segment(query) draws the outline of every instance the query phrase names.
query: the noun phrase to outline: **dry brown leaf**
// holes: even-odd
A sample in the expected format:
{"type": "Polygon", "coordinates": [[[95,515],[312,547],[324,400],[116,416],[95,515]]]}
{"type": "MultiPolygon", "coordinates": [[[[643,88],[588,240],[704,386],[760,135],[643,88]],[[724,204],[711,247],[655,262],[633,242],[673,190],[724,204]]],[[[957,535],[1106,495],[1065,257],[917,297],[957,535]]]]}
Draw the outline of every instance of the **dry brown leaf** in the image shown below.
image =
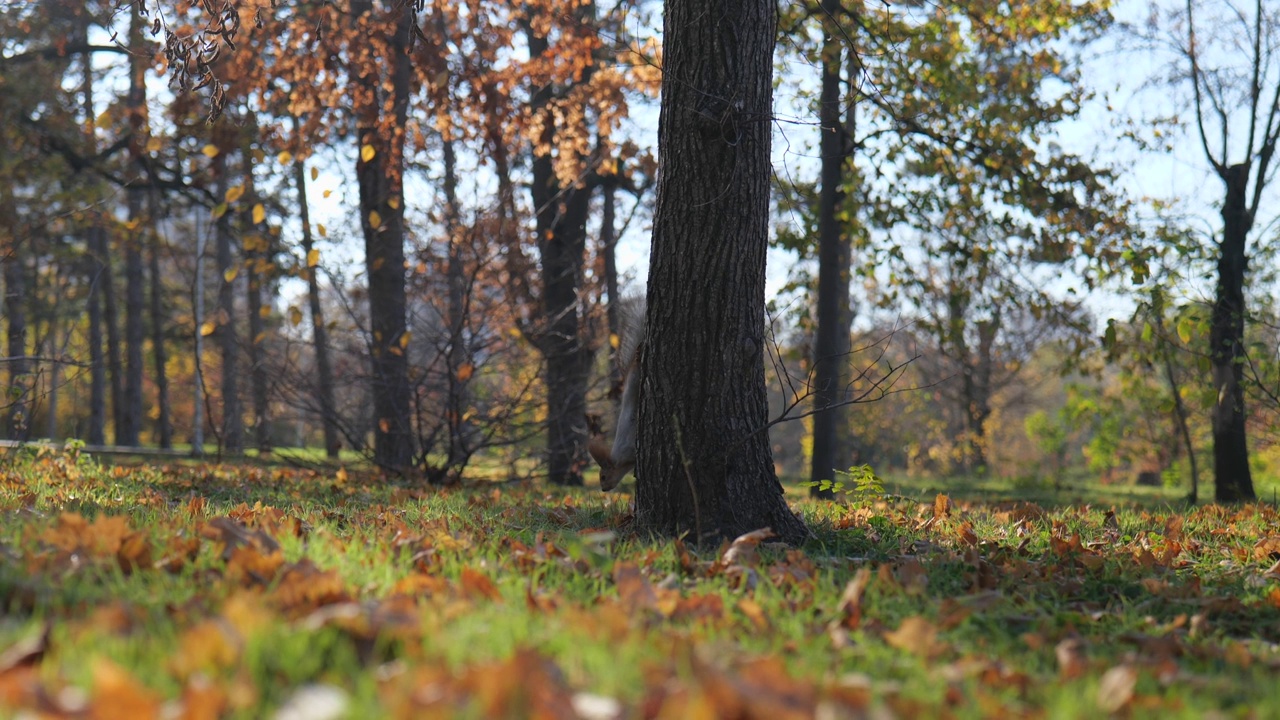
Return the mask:
{"type": "Polygon", "coordinates": [[[836,622],[842,627],[848,630],[855,630],[860,623],[862,614],[861,603],[864,594],[872,579],[871,569],[865,566],[860,568],[846,585],[841,597],[838,607],[839,617],[836,622]]]}
{"type": "Polygon", "coordinates": [[[1084,642],[1078,638],[1066,638],[1058,643],[1055,648],[1055,654],[1059,668],[1059,676],[1064,679],[1073,679],[1082,676],[1087,670],[1088,665],[1085,650],[1084,642]]]}
{"type": "Polygon", "coordinates": [[[624,609],[630,614],[637,615],[644,611],[658,609],[658,597],[651,584],[643,575],[634,563],[615,563],[613,574],[614,583],[617,588],[620,602],[624,609]]]}
{"type": "Polygon", "coordinates": [[[898,649],[927,658],[934,657],[945,648],[937,639],[938,629],[933,623],[920,616],[910,616],[903,621],[897,630],[885,632],[883,637],[888,644],[898,649]]]}
{"type": "Polygon", "coordinates": [[[1098,707],[1105,712],[1110,713],[1118,712],[1132,701],[1138,677],[1137,672],[1132,666],[1125,664],[1113,667],[1105,673],[1100,680],[1097,699],[1098,707]]]}
{"type": "Polygon", "coordinates": [[[762,528],[742,535],[735,539],[720,557],[720,565],[727,567],[734,566],[753,567],[759,563],[757,551],[758,544],[766,540],[777,536],[771,528],[762,528]]]}

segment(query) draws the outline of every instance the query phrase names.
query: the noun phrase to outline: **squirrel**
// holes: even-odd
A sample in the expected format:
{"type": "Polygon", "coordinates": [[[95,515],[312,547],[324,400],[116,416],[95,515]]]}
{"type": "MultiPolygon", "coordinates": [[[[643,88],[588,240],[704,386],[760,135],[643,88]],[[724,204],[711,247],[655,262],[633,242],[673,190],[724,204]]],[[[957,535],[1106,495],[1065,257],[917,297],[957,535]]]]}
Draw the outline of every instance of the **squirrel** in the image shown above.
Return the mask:
{"type": "Polygon", "coordinates": [[[625,476],[634,469],[636,456],[636,432],[639,386],[639,359],[646,339],[644,298],[622,300],[620,304],[622,318],[615,361],[623,371],[624,378],[612,445],[602,433],[594,432],[588,443],[588,451],[600,466],[600,489],[605,492],[614,490],[625,476]]]}

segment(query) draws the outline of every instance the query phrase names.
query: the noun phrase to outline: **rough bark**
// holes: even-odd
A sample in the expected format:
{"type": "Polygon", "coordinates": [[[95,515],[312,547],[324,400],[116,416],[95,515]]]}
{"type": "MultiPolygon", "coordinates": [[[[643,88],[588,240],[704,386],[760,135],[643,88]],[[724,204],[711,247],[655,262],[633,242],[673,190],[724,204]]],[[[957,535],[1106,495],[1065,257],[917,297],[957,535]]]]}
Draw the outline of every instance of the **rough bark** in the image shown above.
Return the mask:
{"type": "MultiPolygon", "coordinates": [[[[215,228],[216,244],[216,258],[219,275],[217,332],[222,363],[221,373],[222,425],[220,436],[223,451],[234,456],[243,452],[244,434],[242,411],[239,395],[239,382],[238,340],[235,322],[234,281],[237,268],[234,262],[231,231],[229,225],[229,214],[223,214],[216,222],[215,228]]],[[[226,155],[226,144],[219,144],[222,151],[214,158],[214,168],[217,184],[217,197],[224,197],[228,188],[226,155]]]]}
{"type": "Polygon", "coordinates": [[[142,249],[142,237],[149,222],[144,216],[145,184],[143,160],[146,125],[146,95],[145,82],[146,60],[143,47],[143,22],[138,4],[131,5],[130,47],[135,49],[130,56],[130,85],[127,98],[127,105],[132,136],[129,145],[130,171],[133,175],[126,190],[127,198],[129,235],[125,239],[125,265],[126,301],[125,334],[126,356],[123,401],[116,441],[120,445],[135,446],[139,444],[143,413],[143,360],[145,296],[142,249]]]}
{"type": "Polygon", "coordinates": [[[664,18],[664,68],[659,134],[662,169],[658,187],[647,301],[647,341],[640,358],[641,379],[637,468],[636,523],[666,534],[692,533],[697,541],[713,541],[769,526],[786,542],[800,542],[808,531],[787,506],[774,469],[767,432],[767,396],[764,377],[764,294],[770,187],[771,77],[776,15],[774,0],[666,0],[664,18]]]}
{"type": "MultiPolygon", "coordinates": [[[[841,102],[841,54],[843,43],[834,26],[824,27],[819,114],[821,159],[818,228],[818,280],[813,375],[813,441],[810,481],[834,480],[834,472],[848,469],[853,463],[848,407],[842,404],[846,397],[852,315],[849,298],[851,255],[850,239],[837,215],[845,202],[846,167],[854,150],[851,126],[843,122],[841,102]]],[[[824,0],[823,9],[829,18],[839,14],[840,0],[824,0]]],[[[813,486],[811,495],[832,498],[835,493],[813,486]]]]}
{"type": "Polygon", "coordinates": [[[1248,162],[1227,167],[1224,174],[1226,197],[1221,211],[1224,225],[1219,251],[1215,301],[1212,310],[1210,332],[1210,355],[1216,398],[1212,420],[1214,452],[1215,499],[1219,502],[1256,500],[1248,457],[1243,379],[1245,356],[1244,332],[1245,316],[1244,289],[1247,235],[1253,223],[1248,208],[1247,189],[1251,166],[1248,162]]]}
{"type": "MultiPolygon", "coordinates": [[[[306,174],[304,161],[300,158],[295,160],[293,170],[299,205],[299,215],[302,227],[302,247],[307,266],[305,272],[308,288],[308,303],[313,332],[313,350],[315,354],[317,369],[317,390],[326,456],[331,459],[338,459],[341,443],[336,413],[333,383],[333,373],[328,344],[328,330],[322,308],[317,266],[312,265],[311,259],[314,243],[309,216],[309,207],[306,195],[306,174]]],[[[294,117],[293,126],[296,134],[300,124],[294,117]]]]}
{"type": "Polygon", "coordinates": [[[402,343],[407,329],[404,208],[402,192],[403,156],[411,74],[411,59],[408,54],[410,15],[401,9],[393,10],[398,20],[384,31],[386,19],[374,19],[372,0],[354,0],[351,5],[354,22],[367,33],[385,32],[390,57],[363,64],[353,85],[357,132],[357,174],[361,223],[364,238],[368,288],[373,409],[374,462],[386,470],[399,473],[412,465],[414,452],[407,359],[402,343]],[[391,118],[382,117],[384,105],[390,108],[391,118]],[[383,68],[389,68],[389,78],[382,78],[383,68]],[[374,150],[371,156],[361,150],[366,146],[374,150]]]}

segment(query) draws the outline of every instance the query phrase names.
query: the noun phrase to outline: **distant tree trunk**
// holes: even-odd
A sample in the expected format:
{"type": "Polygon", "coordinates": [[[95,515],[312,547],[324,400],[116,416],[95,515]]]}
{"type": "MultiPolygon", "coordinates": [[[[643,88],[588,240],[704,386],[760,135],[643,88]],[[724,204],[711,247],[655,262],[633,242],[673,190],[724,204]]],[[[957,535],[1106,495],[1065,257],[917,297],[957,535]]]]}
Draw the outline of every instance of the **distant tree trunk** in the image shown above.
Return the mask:
{"type": "MultiPolygon", "coordinates": [[[[313,332],[313,343],[317,366],[317,386],[326,455],[329,459],[338,459],[341,444],[336,413],[333,383],[333,373],[328,344],[327,328],[321,302],[320,289],[318,281],[318,265],[312,263],[312,253],[314,245],[309,216],[309,207],[306,195],[306,183],[305,162],[299,157],[294,163],[294,177],[299,199],[299,214],[302,227],[302,245],[305,259],[309,306],[313,332]]],[[[294,132],[298,133],[299,123],[296,116],[293,120],[294,132]]]]}
{"type": "Polygon", "coordinates": [[[243,220],[244,232],[241,242],[245,252],[247,307],[249,326],[249,354],[254,440],[259,453],[265,455],[272,451],[269,416],[268,380],[265,354],[267,330],[265,314],[271,309],[263,304],[263,279],[270,254],[268,250],[270,242],[263,224],[254,220],[255,207],[258,202],[253,173],[252,139],[257,133],[256,122],[251,120],[244,137],[241,155],[246,204],[243,220]]]}
{"type": "MultiPolygon", "coordinates": [[[[845,199],[846,167],[851,160],[853,149],[852,123],[854,110],[851,100],[848,125],[843,120],[841,102],[841,52],[844,44],[833,21],[840,11],[841,0],[823,0],[822,7],[830,21],[824,23],[819,118],[820,131],[821,181],[819,196],[819,214],[817,318],[815,337],[813,375],[813,445],[810,481],[834,480],[834,471],[848,470],[853,460],[848,408],[841,404],[847,397],[847,368],[850,361],[850,327],[852,319],[849,297],[851,241],[839,217],[845,199]]],[[[834,493],[813,486],[810,493],[815,496],[834,497],[834,493]]]]}
{"type": "Polygon", "coordinates": [[[977,322],[978,345],[976,357],[972,359],[972,367],[965,371],[968,378],[966,385],[965,412],[967,444],[965,467],[968,472],[986,473],[988,460],[987,455],[986,423],[991,414],[992,377],[995,363],[995,343],[1001,328],[1001,319],[998,310],[993,317],[977,322]]]}
{"type": "MultiPolygon", "coordinates": [[[[89,285],[88,292],[88,335],[90,366],[90,407],[86,439],[90,445],[105,445],[106,391],[106,370],[103,352],[103,325],[101,297],[104,289],[102,283],[105,270],[106,238],[101,219],[95,211],[89,210],[86,234],[89,285]]],[[[85,53],[82,57],[82,97],[84,117],[83,127],[86,157],[97,155],[97,147],[94,125],[96,118],[93,102],[93,77],[91,55],[85,53]]],[[[86,20],[83,39],[87,41],[88,25],[86,20]]]]}
{"type": "Polygon", "coordinates": [[[461,211],[457,193],[456,156],[453,139],[446,136],[443,140],[445,206],[445,223],[448,246],[447,260],[449,344],[448,379],[448,406],[450,433],[447,467],[455,467],[471,453],[468,440],[466,413],[470,401],[469,384],[470,370],[464,373],[462,368],[470,366],[470,360],[466,337],[467,319],[467,284],[461,224],[461,211]]]}
{"type": "Polygon", "coordinates": [[[58,286],[60,272],[55,272],[52,279],[54,284],[54,296],[53,305],[50,309],[48,332],[45,339],[46,349],[44,353],[49,357],[46,427],[45,437],[51,440],[56,440],[58,436],[58,425],[57,421],[61,379],[61,359],[65,344],[59,343],[59,333],[62,293],[58,286]]]}
{"type": "MultiPolygon", "coordinates": [[[[222,363],[221,380],[222,408],[223,412],[221,438],[223,450],[228,454],[237,455],[242,454],[244,440],[243,417],[239,395],[238,341],[235,323],[234,282],[237,270],[233,257],[232,238],[229,226],[229,215],[224,214],[216,220],[216,257],[219,274],[218,309],[217,329],[222,363]]],[[[224,197],[228,188],[226,154],[227,145],[222,144],[221,151],[214,159],[218,197],[224,197]]]]}
{"type": "MultiPolygon", "coordinates": [[[[600,251],[602,255],[607,302],[606,311],[609,336],[620,340],[623,330],[621,323],[620,290],[616,254],[616,204],[617,176],[608,176],[602,184],[602,214],[600,234],[600,251]]],[[[610,387],[620,389],[624,380],[623,369],[618,362],[610,362],[610,387]]],[[[622,394],[618,392],[617,397],[620,404],[622,394]]]]}
{"type": "Polygon", "coordinates": [[[1221,212],[1224,222],[1223,236],[1219,248],[1218,275],[1210,329],[1210,355],[1216,399],[1213,415],[1215,498],[1219,503],[1256,500],[1248,457],[1243,380],[1243,367],[1246,360],[1244,338],[1245,308],[1243,287],[1246,269],[1246,240],[1253,223],[1248,207],[1247,189],[1251,166],[1248,162],[1227,167],[1223,176],[1226,187],[1226,196],[1221,212]]]}
{"type": "Polygon", "coordinates": [[[105,235],[97,217],[92,215],[87,233],[88,237],[87,243],[89,260],[88,335],[90,366],[90,409],[86,441],[93,445],[105,445],[106,387],[106,372],[103,350],[103,321],[100,297],[102,293],[102,281],[104,266],[101,259],[105,251],[105,235]]]}
{"type": "Polygon", "coordinates": [[[5,426],[8,437],[13,440],[26,440],[29,436],[29,402],[30,368],[27,358],[27,324],[25,303],[27,294],[25,271],[25,245],[20,231],[13,219],[17,216],[10,211],[9,216],[12,229],[8,251],[3,263],[5,288],[5,314],[8,322],[7,335],[7,348],[8,392],[6,398],[0,402],[0,407],[6,408],[5,426]]]}
{"type": "MultiPolygon", "coordinates": [[[[533,156],[531,196],[536,215],[536,228],[540,262],[541,294],[541,325],[536,344],[544,359],[544,380],[547,396],[548,477],[553,484],[579,486],[584,483],[582,471],[587,465],[586,391],[594,352],[584,337],[581,322],[580,294],[584,275],[590,188],[584,184],[564,188],[555,174],[550,148],[555,144],[556,121],[547,107],[554,87],[547,85],[535,89],[531,103],[535,113],[543,115],[542,135],[538,143],[549,150],[533,156]]],[[[528,33],[530,55],[541,58],[551,50],[547,38],[530,29],[528,33]]]]}
{"type": "Polygon", "coordinates": [[[166,328],[167,318],[164,311],[163,294],[163,284],[160,268],[161,240],[159,233],[153,232],[151,236],[151,243],[149,261],[149,271],[151,276],[150,299],[150,309],[154,365],[158,412],[156,431],[159,448],[172,449],[172,430],[167,372],[166,328]]]}
{"type": "Polygon", "coordinates": [[[767,431],[768,412],[764,370],[765,334],[764,293],[769,214],[772,56],[776,24],[774,0],[666,0],[664,18],[664,66],[658,150],[663,164],[658,187],[648,288],[647,339],[640,357],[641,380],[637,456],[636,520],[639,525],[670,534],[693,532],[695,540],[711,542],[769,526],[786,542],[801,542],[809,532],[788,507],[775,473],[767,431]]]}
{"type": "Polygon", "coordinates": [[[204,305],[205,301],[204,267],[205,243],[206,236],[197,224],[196,233],[196,247],[194,269],[195,276],[193,306],[194,349],[193,386],[194,394],[191,441],[191,456],[197,458],[204,457],[204,446],[205,394],[203,364],[203,346],[205,315],[204,305]]]}
{"type": "Polygon", "coordinates": [[[146,116],[145,73],[148,59],[145,55],[142,20],[138,2],[131,6],[130,47],[134,50],[130,55],[130,82],[127,103],[132,136],[129,145],[131,179],[127,191],[129,234],[125,241],[126,316],[125,321],[126,365],[121,423],[117,432],[117,443],[126,446],[138,446],[143,412],[143,404],[144,284],[141,238],[149,229],[149,220],[145,218],[143,209],[145,189],[143,155],[145,146],[146,116]]]}
{"type": "Polygon", "coordinates": [[[115,292],[114,265],[110,238],[104,235],[100,254],[102,269],[99,284],[99,289],[104,300],[104,317],[107,338],[106,351],[107,368],[109,374],[112,411],[113,441],[116,445],[122,445],[120,431],[123,424],[123,368],[120,355],[121,344],[118,315],[118,300],[115,292]]]}
{"type": "MultiPolygon", "coordinates": [[[[386,470],[399,473],[412,465],[414,452],[406,347],[407,312],[404,241],[403,156],[411,76],[411,60],[407,51],[411,31],[409,14],[397,9],[394,27],[386,32],[391,57],[363,65],[353,86],[357,133],[357,155],[356,174],[359,187],[360,218],[364,237],[368,286],[373,407],[374,462],[386,470]],[[389,78],[382,78],[383,64],[390,64],[389,78]],[[383,107],[390,106],[391,118],[383,118],[383,107]],[[364,150],[366,146],[374,151],[370,157],[364,150]]],[[[372,0],[353,0],[350,6],[354,23],[371,33],[386,22],[373,17],[372,0]]]]}

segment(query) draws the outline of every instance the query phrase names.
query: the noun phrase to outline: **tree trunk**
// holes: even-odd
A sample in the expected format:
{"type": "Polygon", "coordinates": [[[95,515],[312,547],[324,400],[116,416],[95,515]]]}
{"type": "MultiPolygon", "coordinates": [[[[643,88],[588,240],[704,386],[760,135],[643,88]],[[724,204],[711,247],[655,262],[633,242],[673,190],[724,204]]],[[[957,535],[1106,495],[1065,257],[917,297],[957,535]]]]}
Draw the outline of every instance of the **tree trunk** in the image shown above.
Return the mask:
{"type": "Polygon", "coordinates": [[[246,278],[247,310],[249,325],[249,356],[254,440],[260,455],[271,454],[272,446],[270,435],[268,381],[265,354],[267,331],[265,314],[269,314],[270,306],[263,304],[262,285],[269,256],[269,240],[263,224],[254,220],[255,207],[258,202],[253,174],[253,160],[252,141],[257,132],[256,122],[250,119],[244,135],[241,155],[246,202],[243,217],[242,245],[246,258],[246,278]]]}
{"type": "MultiPolygon", "coordinates": [[[[843,44],[833,20],[840,10],[840,0],[824,0],[823,7],[829,21],[824,24],[820,100],[820,126],[821,184],[819,196],[817,319],[815,335],[813,375],[813,442],[810,481],[834,480],[834,472],[847,470],[853,463],[848,408],[845,404],[852,316],[849,299],[851,255],[850,239],[838,217],[845,199],[845,168],[853,153],[851,127],[843,123],[841,103],[841,52],[843,44]]],[[[832,498],[834,492],[812,486],[811,495],[832,498]]]]}
{"type": "Polygon", "coordinates": [[[446,198],[445,223],[448,246],[447,264],[449,341],[447,370],[449,441],[446,468],[458,467],[471,453],[467,430],[466,410],[470,402],[469,389],[470,368],[465,374],[461,368],[470,367],[470,356],[466,339],[467,319],[467,286],[460,216],[461,212],[457,194],[456,158],[453,139],[447,136],[443,138],[444,186],[446,198]]]}
{"type": "MultiPolygon", "coordinates": [[[[90,407],[86,439],[91,445],[105,445],[106,395],[106,371],[103,350],[103,322],[101,296],[104,290],[102,282],[105,269],[106,237],[99,215],[90,209],[86,234],[89,284],[88,293],[88,335],[90,366],[90,407]]],[[[86,158],[98,154],[94,125],[96,118],[93,102],[93,73],[90,53],[82,56],[82,97],[84,116],[83,128],[86,158]]],[[[87,42],[88,26],[87,20],[82,38],[87,42]]]]}
{"type": "Polygon", "coordinates": [[[8,438],[15,440],[26,440],[29,435],[29,404],[30,368],[27,359],[26,283],[25,270],[24,243],[15,221],[16,215],[11,212],[8,217],[11,224],[10,242],[2,265],[5,285],[5,313],[8,322],[7,335],[7,353],[9,358],[6,364],[9,376],[8,392],[6,398],[0,404],[6,411],[5,426],[8,438]]]}
{"type": "MultiPolygon", "coordinates": [[[[621,323],[620,291],[616,257],[616,197],[617,185],[616,176],[609,176],[602,185],[602,216],[600,234],[600,241],[606,292],[608,304],[606,309],[609,338],[616,338],[620,341],[623,330],[621,323]]],[[[619,362],[610,362],[610,389],[618,388],[617,399],[620,404],[621,390],[624,379],[624,369],[619,362]]]]}
{"type": "Polygon", "coordinates": [[[1246,268],[1246,242],[1252,223],[1247,206],[1247,188],[1251,165],[1243,163],[1228,167],[1225,172],[1226,196],[1221,213],[1224,220],[1223,235],[1219,250],[1216,296],[1212,311],[1210,333],[1210,355],[1214,385],[1217,396],[1213,416],[1215,498],[1219,503],[1256,500],[1249,463],[1244,402],[1243,366],[1246,361],[1244,338],[1245,310],[1243,287],[1246,268]]]}
{"type": "Polygon", "coordinates": [[[118,301],[115,293],[114,268],[111,252],[111,241],[103,229],[104,235],[100,248],[99,256],[102,266],[99,283],[99,289],[104,300],[104,319],[106,327],[106,359],[110,382],[110,391],[112,411],[113,440],[116,445],[120,445],[120,430],[123,424],[123,369],[120,356],[120,337],[118,315],[118,301]]]}
{"type": "Polygon", "coordinates": [[[129,120],[132,136],[129,144],[130,172],[134,175],[127,188],[127,195],[129,236],[125,240],[126,317],[125,324],[126,361],[123,404],[116,440],[118,445],[139,446],[143,409],[143,399],[144,287],[143,261],[141,247],[143,234],[149,230],[149,221],[144,216],[144,177],[143,154],[145,146],[146,116],[145,73],[147,60],[144,55],[143,27],[139,4],[133,3],[131,7],[132,16],[130,30],[130,85],[127,98],[129,120]]]}
{"type": "Polygon", "coordinates": [[[151,277],[150,298],[150,309],[154,365],[158,412],[156,431],[159,448],[172,449],[172,426],[170,413],[169,389],[167,380],[166,322],[163,300],[163,284],[160,268],[161,238],[159,233],[152,232],[149,262],[149,268],[151,277]]]}
{"type": "MultiPolygon", "coordinates": [[[[579,293],[583,284],[590,190],[584,183],[563,188],[556,175],[550,150],[555,144],[556,121],[546,106],[554,89],[548,85],[535,89],[531,104],[535,112],[543,115],[543,133],[539,142],[548,152],[533,157],[531,195],[536,215],[536,229],[540,260],[542,323],[536,345],[544,357],[544,380],[547,396],[547,442],[548,478],[553,484],[579,486],[583,484],[582,470],[588,465],[586,411],[586,394],[593,353],[583,336],[579,293]]],[[[530,29],[528,33],[531,57],[544,57],[550,48],[547,38],[530,29]]]]}
{"type": "MultiPolygon", "coordinates": [[[[373,408],[374,462],[386,470],[399,473],[412,465],[414,449],[406,350],[407,341],[404,208],[402,190],[404,136],[410,90],[411,64],[407,45],[411,31],[409,14],[397,9],[394,27],[386,31],[391,57],[378,63],[368,62],[359,70],[360,76],[353,85],[357,132],[357,174],[361,223],[364,237],[368,287],[373,408]],[[389,89],[384,90],[383,63],[390,65],[389,89]],[[388,99],[392,116],[384,119],[382,109],[388,99]],[[373,150],[371,157],[363,148],[373,150]]],[[[353,0],[351,6],[354,23],[371,33],[387,21],[373,18],[372,0],[353,0]]]]}
{"type": "Polygon", "coordinates": [[[663,168],[658,187],[648,288],[647,339],[640,357],[641,383],[638,433],[636,523],[669,534],[693,532],[695,540],[712,542],[769,526],[786,542],[801,542],[809,533],[788,507],[776,476],[766,427],[768,409],[764,373],[764,286],[769,214],[772,71],[776,10],[773,0],[666,0],[664,20],[665,55],[658,145],[663,168]]]}
{"type": "MultiPolygon", "coordinates": [[[[322,307],[318,279],[318,266],[312,263],[313,239],[309,217],[309,207],[306,195],[306,177],[304,161],[300,158],[294,161],[294,177],[299,199],[299,214],[302,227],[302,244],[306,267],[305,271],[308,287],[309,308],[313,331],[313,342],[317,368],[318,393],[324,442],[327,458],[337,460],[341,446],[334,395],[332,365],[328,347],[327,328],[322,307]]],[[[299,129],[299,122],[295,116],[292,123],[296,135],[299,129]]]]}
{"type": "MultiPolygon", "coordinates": [[[[222,362],[221,375],[222,413],[221,447],[227,454],[238,455],[243,452],[244,435],[243,420],[238,387],[238,343],[234,310],[234,282],[237,268],[234,263],[231,232],[228,226],[230,215],[224,214],[216,220],[216,255],[219,278],[217,331],[222,362]]],[[[214,160],[218,197],[224,197],[228,188],[227,167],[225,156],[227,145],[223,144],[214,160]]]]}
{"type": "Polygon", "coordinates": [[[992,378],[995,360],[995,343],[1001,328],[1001,319],[998,311],[991,319],[977,321],[978,346],[976,356],[971,358],[972,366],[965,372],[971,381],[966,385],[967,395],[965,403],[967,446],[965,460],[965,471],[986,475],[988,461],[987,452],[986,423],[991,414],[992,378]]]}

